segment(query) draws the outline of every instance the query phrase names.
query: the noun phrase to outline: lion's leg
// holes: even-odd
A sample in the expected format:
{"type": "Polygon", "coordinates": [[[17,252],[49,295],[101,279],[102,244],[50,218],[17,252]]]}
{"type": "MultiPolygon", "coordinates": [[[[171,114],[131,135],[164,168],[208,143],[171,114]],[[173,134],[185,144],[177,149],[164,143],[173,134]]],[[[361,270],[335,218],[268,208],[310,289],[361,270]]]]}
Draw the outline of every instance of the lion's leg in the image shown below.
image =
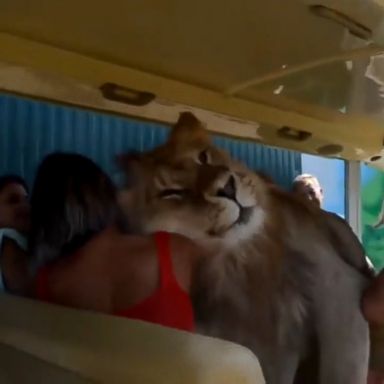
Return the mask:
{"type": "Polygon", "coordinates": [[[277,348],[273,351],[268,348],[268,354],[256,353],[259,359],[262,367],[266,382],[266,384],[293,384],[296,373],[298,368],[300,357],[299,352],[294,350],[289,350],[286,348],[277,348]]]}
{"type": "MultiPolygon", "coordinates": [[[[295,378],[299,363],[299,353],[291,351],[292,352],[287,351],[286,353],[281,354],[281,356],[277,358],[276,375],[274,383],[277,384],[293,384],[295,378]]],[[[268,380],[266,384],[269,384],[268,380]]]]}
{"type": "Polygon", "coordinates": [[[363,316],[360,309],[361,294],[364,283],[360,277],[350,271],[344,271],[344,275],[335,274],[333,284],[326,284],[322,289],[321,299],[317,306],[316,326],[320,350],[320,384],[365,384],[367,380],[369,352],[369,332],[368,325],[363,316]]]}
{"type": "Polygon", "coordinates": [[[351,323],[338,326],[331,331],[325,331],[324,328],[320,334],[320,384],[342,384],[346,383],[361,384],[365,384],[367,379],[369,350],[368,345],[368,329],[361,319],[357,319],[356,316],[350,319],[351,323]]]}

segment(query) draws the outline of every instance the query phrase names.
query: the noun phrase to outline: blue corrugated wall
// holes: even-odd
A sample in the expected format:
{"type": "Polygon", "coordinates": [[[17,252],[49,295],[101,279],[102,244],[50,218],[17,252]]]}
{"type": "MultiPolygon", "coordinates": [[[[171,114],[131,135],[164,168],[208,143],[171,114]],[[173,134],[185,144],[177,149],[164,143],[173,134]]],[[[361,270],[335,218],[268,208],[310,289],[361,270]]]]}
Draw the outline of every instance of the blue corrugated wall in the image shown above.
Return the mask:
{"type": "MultiPolygon", "coordinates": [[[[114,156],[127,150],[145,150],[163,143],[166,139],[168,132],[168,127],[162,124],[146,122],[60,105],[8,95],[0,95],[0,175],[6,173],[15,173],[25,177],[28,183],[32,183],[37,165],[44,155],[57,150],[79,152],[92,158],[111,174],[115,174],[114,156]]],[[[275,149],[246,141],[217,136],[215,140],[217,145],[227,150],[236,158],[244,162],[252,169],[261,170],[269,174],[283,186],[289,186],[293,177],[301,171],[301,161],[300,154],[290,151],[275,149]]]]}

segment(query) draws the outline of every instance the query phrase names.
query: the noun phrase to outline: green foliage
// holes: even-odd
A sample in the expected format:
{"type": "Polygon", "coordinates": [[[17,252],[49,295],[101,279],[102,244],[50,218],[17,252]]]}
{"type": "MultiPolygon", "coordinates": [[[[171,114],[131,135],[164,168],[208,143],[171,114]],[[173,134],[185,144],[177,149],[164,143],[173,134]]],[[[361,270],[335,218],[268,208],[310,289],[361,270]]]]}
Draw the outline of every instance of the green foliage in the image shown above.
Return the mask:
{"type": "Polygon", "coordinates": [[[384,173],[377,171],[375,177],[362,187],[362,193],[361,197],[362,201],[362,239],[367,255],[370,258],[376,269],[381,270],[384,266],[384,225],[382,225],[377,228],[373,227],[382,219],[382,211],[384,196],[384,173]]]}

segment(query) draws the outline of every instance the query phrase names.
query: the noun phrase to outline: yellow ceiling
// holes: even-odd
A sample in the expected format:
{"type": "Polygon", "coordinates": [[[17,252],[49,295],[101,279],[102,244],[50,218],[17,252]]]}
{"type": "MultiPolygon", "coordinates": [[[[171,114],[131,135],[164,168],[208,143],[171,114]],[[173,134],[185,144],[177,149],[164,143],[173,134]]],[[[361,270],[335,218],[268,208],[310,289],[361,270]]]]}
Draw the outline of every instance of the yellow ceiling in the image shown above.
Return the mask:
{"type": "Polygon", "coordinates": [[[96,88],[106,82],[113,82],[128,87],[152,92],[159,98],[260,124],[259,135],[267,143],[315,153],[321,147],[333,144],[342,145],[341,157],[368,160],[373,156],[381,153],[384,138],[383,117],[384,62],[381,58],[384,29],[381,25],[384,7],[377,1],[347,0],[302,0],[204,0],[187,1],[177,0],[112,0],[105,2],[86,0],[42,0],[35,2],[24,0],[1,0],[0,5],[0,61],[32,68],[72,79],[96,88]],[[335,10],[349,21],[372,32],[368,40],[356,38],[339,23],[315,15],[308,6],[322,4],[335,10]],[[299,141],[279,136],[277,132],[283,126],[312,133],[307,140],[299,141]]]}

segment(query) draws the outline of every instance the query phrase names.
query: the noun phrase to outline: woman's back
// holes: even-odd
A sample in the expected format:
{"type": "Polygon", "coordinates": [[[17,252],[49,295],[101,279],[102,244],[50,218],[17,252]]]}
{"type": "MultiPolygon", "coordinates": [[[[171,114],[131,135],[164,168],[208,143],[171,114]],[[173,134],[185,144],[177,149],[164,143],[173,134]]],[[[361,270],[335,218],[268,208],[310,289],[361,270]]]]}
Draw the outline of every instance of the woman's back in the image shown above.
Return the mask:
{"type": "Polygon", "coordinates": [[[152,236],[132,236],[124,234],[121,230],[121,214],[117,201],[116,189],[108,176],[91,160],[80,155],[55,153],[46,157],[38,169],[31,201],[32,214],[31,249],[36,263],[42,267],[38,270],[35,289],[37,298],[68,306],[139,319],[188,330],[193,329],[193,311],[189,296],[191,281],[198,252],[190,241],[180,236],[163,233],[152,236]]]}
{"type": "Polygon", "coordinates": [[[69,306],[149,321],[176,328],[187,330],[192,330],[194,326],[192,306],[188,294],[191,288],[191,281],[197,260],[194,245],[182,237],[165,233],[158,233],[153,236],[132,236],[123,234],[111,228],[104,231],[89,241],[73,255],[66,257],[39,271],[36,286],[38,298],[69,306]]]}

